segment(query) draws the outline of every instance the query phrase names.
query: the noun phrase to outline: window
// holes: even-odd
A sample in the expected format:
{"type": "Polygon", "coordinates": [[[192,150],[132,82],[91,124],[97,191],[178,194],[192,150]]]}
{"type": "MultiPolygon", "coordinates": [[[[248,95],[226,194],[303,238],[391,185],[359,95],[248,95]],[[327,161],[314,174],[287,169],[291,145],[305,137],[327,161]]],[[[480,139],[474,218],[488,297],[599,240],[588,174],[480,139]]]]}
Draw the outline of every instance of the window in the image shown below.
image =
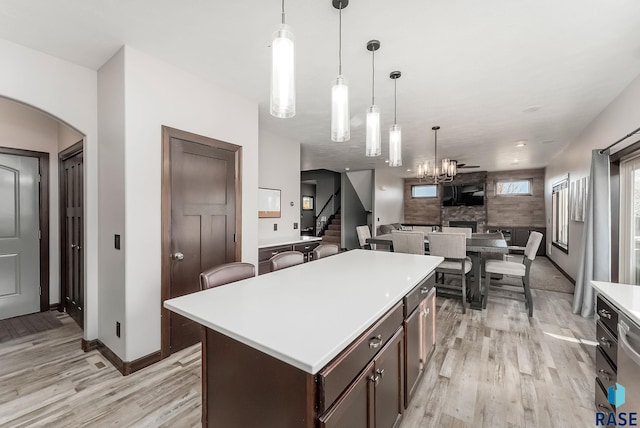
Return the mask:
{"type": "Polygon", "coordinates": [[[620,163],[620,256],[619,263],[620,281],[624,283],[633,284],[640,284],[640,157],[636,157],[620,163]]]}
{"type": "Polygon", "coordinates": [[[412,198],[432,198],[437,197],[437,185],[412,185],[412,198]]]}
{"type": "Polygon", "coordinates": [[[506,196],[521,195],[532,195],[532,179],[525,179],[521,180],[500,180],[496,181],[496,195],[506,196]]]}
{"type": "Polygon", "coordinates": [[[568,237],[569,215],[569,195],[568,176],[560,181],[555,183],[552,188],[552,223],[553,239],[552,244],[566,253],[568,253],[568,237]]]}

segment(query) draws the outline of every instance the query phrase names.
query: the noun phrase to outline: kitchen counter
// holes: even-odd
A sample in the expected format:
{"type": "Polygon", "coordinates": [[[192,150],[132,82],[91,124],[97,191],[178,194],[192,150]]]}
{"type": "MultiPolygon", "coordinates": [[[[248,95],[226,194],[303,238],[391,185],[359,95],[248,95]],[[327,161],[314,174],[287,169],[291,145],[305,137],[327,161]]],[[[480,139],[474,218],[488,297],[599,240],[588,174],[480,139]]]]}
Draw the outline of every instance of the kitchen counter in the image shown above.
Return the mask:
{"type": "Polygon", "coordinates": [[[281,245],[285,245],[312,242],[317,242],[322,240],[322,237],[308,236],[300,236],[296,237],[288,237],[290,238],[282,237],[272,238],[261,240],[259,241],[258,248],[264,248],[281,245]]]}
{"type": "Polygon", "coordinates": [[[640,324],[640,286],[634,285],[614,283],[595,281],[590,282],[594,288],[608,300],[637,323],[640,324]]]}
{"type": "Polygon", "coordinates": [[[276,358],[310,374],[315,374],[379,318],[401,300],[403,296],[430,274],[443,259],[439,257],[361,250],[353,250],[340,254],[231,284],[165,301],[165,307],[198,323],[276,358]]]}

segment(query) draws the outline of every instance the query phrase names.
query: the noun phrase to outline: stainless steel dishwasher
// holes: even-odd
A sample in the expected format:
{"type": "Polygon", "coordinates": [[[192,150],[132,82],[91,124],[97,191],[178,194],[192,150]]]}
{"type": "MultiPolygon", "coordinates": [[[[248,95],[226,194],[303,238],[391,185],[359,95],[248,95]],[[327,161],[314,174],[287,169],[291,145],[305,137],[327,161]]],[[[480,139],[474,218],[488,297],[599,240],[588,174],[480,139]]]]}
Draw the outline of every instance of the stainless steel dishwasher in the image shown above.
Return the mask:
{"type": "Polygon", "coordinates": [[[617,356],[618,360],[617,375],[618,382],[625,387],[625,401],[620,410],[626,412],[640,412],[640,327],[621,312],[619,315],[618,326],[618,351],[617,356]]]}

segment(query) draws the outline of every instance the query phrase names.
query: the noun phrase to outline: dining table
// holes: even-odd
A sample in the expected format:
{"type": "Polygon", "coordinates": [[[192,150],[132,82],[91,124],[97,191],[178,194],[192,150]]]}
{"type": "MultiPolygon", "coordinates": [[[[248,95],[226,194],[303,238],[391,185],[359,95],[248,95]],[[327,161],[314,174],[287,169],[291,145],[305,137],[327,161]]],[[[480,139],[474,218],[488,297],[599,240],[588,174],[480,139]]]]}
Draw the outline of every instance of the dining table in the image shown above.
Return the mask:
{"type": "MultiPolygon", "coordinates": [[[[501,232],[493,233],[473,233],[471,237],[466,239],[466,251],[472,262],[473,279],[469,284],[467,291],[467,297],[470,304],[470,308],[476,310],[482,310],[486,296],[483,287],[482,278],[484,261],[487,254],[505,254],[509,251],[507,242],[501,232]]],[[[366,242],[370,244],[383,245],[388,246],[391,252],[393,248],[392,234],[382,234],[371,238],[367,238],[366,242]]],[[[428,253],[428,235],[425,233],[425,253],[428,253]]]]}

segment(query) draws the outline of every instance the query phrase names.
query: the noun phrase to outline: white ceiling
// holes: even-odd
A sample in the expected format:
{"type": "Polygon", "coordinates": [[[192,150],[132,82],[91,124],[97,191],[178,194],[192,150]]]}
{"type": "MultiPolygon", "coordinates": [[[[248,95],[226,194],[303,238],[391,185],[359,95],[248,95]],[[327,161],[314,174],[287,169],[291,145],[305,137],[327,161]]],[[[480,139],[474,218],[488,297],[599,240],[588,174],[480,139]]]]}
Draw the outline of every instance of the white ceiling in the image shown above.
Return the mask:
{"type": "Polygon", "coordinates": [[[376,102],[381,108],[384,130],[393,122],[393,82],[388,76],[391,70],[403,71],[398,84],[398,122],[403,128],[403,167],[395,169],[398,175],[408,176],[417,163],[433,156],[433,125],[440,125],[438,154],[489,170],[503,170],[545,166],[554,155],[577,136],[595,116],[640,73],[640,3],[636,0],[454,0],[444,1],[404,0],[400,1],[352,0],[343,13],[343,71],[350,83],[352,125],[351,140],[345,144],[330,141],[330,87],[338,68],[338,13],[329,0],[287,0],[287,22],[292,26],[296,39],[297,116],[291,119],[277,119],[269,116],[270,39],[280,20],[280,0],[207,1],[143,0],[0,0],[0,37],[97,70],[124,44],[172,63],[259,103],[260,127],[301,143],[301,169],[325,168],[340,171],[385,167],[388,137],[384,131],[383,155],[377,161],[364,156],[364,117],[371,98],[371,53],[365,49],[367,40],[380,39],[382,47],[376,54],[376,102]],[[519,140],[527,140],[524,148],[514,147],[519,140]]]}

